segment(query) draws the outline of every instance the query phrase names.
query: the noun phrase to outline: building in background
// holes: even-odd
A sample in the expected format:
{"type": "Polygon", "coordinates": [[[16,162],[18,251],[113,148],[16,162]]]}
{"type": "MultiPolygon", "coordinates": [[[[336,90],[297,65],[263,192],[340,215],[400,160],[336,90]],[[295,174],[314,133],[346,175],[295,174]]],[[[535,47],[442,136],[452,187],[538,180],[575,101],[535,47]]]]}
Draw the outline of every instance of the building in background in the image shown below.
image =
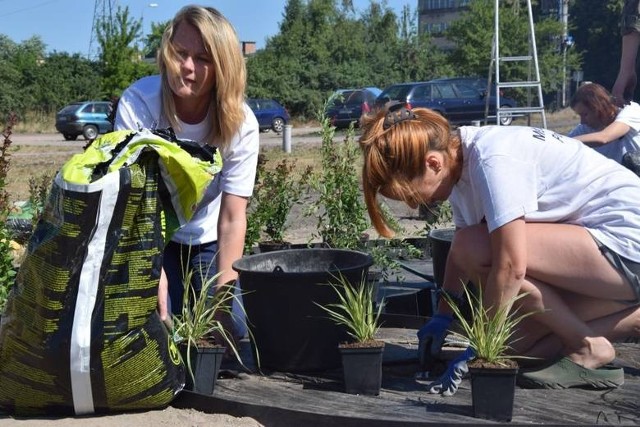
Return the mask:
{"type": "Polygon", "coordinates": [[[444,32],[448,29],[452,22],[458,18],[462,12],[468,8],[470,0],[418,0],[419,33],[427,33],[431,35],[433,42],[437,47],[447,50],[454,48],[453,43],[444,37],[444,32]]]}
{"type": "Polygon", "coordinates": [[[254,41],[242,41],[242,53],[244,57],[246,57],[252,55],[256,53],[256,42],[254,41]]]}
{"type": "MultiPolygon", "coordinates": [[[[459,18],[460,14],[468,8],[471,0],[418,0],[418,16],[419,24],[418,26],[420,34],[427,33],[431,35],[433,42],[436,46],[445,50],[449,50],[454,48],[454,44],[445,37],[444,33],[450,26],[452,22],[459,18]]],[[[561,13],[564,0],[540,0],[540,14],[545,17],[549,16],[562,18],[561,13]]]]}

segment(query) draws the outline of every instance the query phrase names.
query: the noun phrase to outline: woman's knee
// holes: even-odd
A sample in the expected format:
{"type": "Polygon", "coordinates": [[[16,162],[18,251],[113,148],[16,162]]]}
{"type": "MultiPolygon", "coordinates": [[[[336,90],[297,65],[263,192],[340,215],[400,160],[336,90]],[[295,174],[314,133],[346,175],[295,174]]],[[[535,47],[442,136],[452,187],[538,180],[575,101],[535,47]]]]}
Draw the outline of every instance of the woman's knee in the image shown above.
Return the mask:
{"type": "Polygon", "coordinates": [[[449,256],[452,257],[454,262],[464,271],[471,275],[471,273],[488,272],[491,265],[490,244],[488,231],[485,224],[470,226],[456,231],[453,239],[449,256]]]}

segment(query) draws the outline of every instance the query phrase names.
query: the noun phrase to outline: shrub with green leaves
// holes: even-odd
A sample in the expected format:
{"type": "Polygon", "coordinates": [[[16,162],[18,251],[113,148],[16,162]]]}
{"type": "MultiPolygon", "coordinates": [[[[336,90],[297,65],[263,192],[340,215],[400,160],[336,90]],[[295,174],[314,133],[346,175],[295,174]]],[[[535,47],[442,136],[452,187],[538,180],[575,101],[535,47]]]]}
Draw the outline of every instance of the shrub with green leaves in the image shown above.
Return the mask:
{"type": "Polygon", "coordinates": [[[280,243],[285,242],[285,233],[288,227],[288,215],[295,204],[299,203],[304,191],[307,187],[311,169],[308,169],[298,176],[296,174],[296,161],[284,158],[272,169],[264,168],[261,172],[260,180],[254,192],[254,196],[257,206],[252,214],[259,218],[260,232],[269,240],[280,243]]]}
{"type": "Polygon", "coordinates": [[[11,246],[11,235],[7,229],[6,220],[10,209],[8,201],[9,197],[6,188],[6,179],[10,164],[10,156],[8,149],[12,143],[10,137],[12,133],[13,126],[17,123],[17,116],[12,113],[8,117],[6,126],[2,134],[4,138],[3,142],[0,146],[0,314],[4,311],[9,293],[15,280],[16,272],[14,265],[13,252],[11,246]]]}
{"type": "Polygon", "coordinates": [[[0,227],[0,315],[4,312],[10,290],[13,286],[17,272],[13,264],[14,263],[11,245],[10,234],[5,227],[3,223],[0,227]]]}
{"type": "MultiPolygon", "coordinates": [[[[419,258],[423,255],[422,251],[413,245],[400,238],[383,239],[381,244],[372,245],[367,250],[369,254],[373,257],[375,268],[381,273],[383,281],[388,282],[390,277],[395,277],[396,281],[401,282],[405,278],[402,272],[402,267],[398,259],[398,253],[402,253],[405,259],[419,258]]],[[[394,233],[399,234],[405,233],[406,231],[391,212],[387,204],[382,202],[378,204],[383,217],[394,233]]]]}
{"type": "Polygon", "coordinates": [[[347,131],[343,141],[334,141],[335,129],[327,117],[322,117],[322,144],[321,149],[322,167],[318,175],[314,176],[311,182],[312,188],[319,194],[309,213],[317,215],[319,233],[323,241],[332,247],[354,249],[358,248],[361,244],[362,235],[369,226],[366,213],[366,209],[362,198],[356,166],[361,155],[360,150],[355,140],[355,132],[352,124],[347,131]]]}
{"type": "Polygon", "coordinates": [[[450,202],[447,200],[440,203],[434,207],[425,207],[430,210],[433,215],[429,220],[425,222],[424,234],[428,235],[431,230],[440,228],[449,227],[453,226],[453,213],[452,208],[450,202]]]}

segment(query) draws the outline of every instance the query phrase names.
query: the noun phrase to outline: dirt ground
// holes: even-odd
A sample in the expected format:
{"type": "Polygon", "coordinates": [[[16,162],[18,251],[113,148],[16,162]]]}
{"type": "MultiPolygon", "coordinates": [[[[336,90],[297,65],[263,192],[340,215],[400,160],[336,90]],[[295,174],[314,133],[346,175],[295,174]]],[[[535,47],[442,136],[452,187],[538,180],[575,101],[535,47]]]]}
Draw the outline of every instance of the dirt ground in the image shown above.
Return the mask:
{"type": "Polygon", "coordinates": [[[190,409],[178,409],[169,406],[167,409],[127,414],[123,414],[95,417],[73,417],[53,419],[40,418],[36,419],[21,419],[3,418],[0,414],[0,424],[4,427],[114,427],[142,426],[146,425],[156,427],[163,426],[182,427],[180,426],[199,427],[224,426],[233,427],[258,427],[263,425],[254,419],[246,417],[238,418],[223,414],[209,414],[190,409]]]}

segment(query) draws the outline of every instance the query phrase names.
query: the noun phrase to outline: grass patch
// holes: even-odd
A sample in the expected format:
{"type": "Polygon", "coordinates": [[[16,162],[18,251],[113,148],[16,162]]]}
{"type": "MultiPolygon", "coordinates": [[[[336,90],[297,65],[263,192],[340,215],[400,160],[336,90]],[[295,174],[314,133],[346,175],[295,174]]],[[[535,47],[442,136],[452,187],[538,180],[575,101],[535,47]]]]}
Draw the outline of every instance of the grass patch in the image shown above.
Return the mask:
{"type": "Polygon", "coordinates": [[[55,113],[48,113],[33,111],[25,114],[16,125],[14,128],[14,133],[56,133],[55,122],[55,113]]]}
{"type": "Polygon", "coordinates": [[[6,189],[8,193],[11,202],[28,200],[29,196],[29,183],[30,179],[40,177],[45,174],[52,176],[75,154],[82,152],[82,146],[77,144],[71,144],[67,146],[39,145],[17,145],[13,144],[9,151],[11,155],[11,165],[7,175],[6,189]]]}

